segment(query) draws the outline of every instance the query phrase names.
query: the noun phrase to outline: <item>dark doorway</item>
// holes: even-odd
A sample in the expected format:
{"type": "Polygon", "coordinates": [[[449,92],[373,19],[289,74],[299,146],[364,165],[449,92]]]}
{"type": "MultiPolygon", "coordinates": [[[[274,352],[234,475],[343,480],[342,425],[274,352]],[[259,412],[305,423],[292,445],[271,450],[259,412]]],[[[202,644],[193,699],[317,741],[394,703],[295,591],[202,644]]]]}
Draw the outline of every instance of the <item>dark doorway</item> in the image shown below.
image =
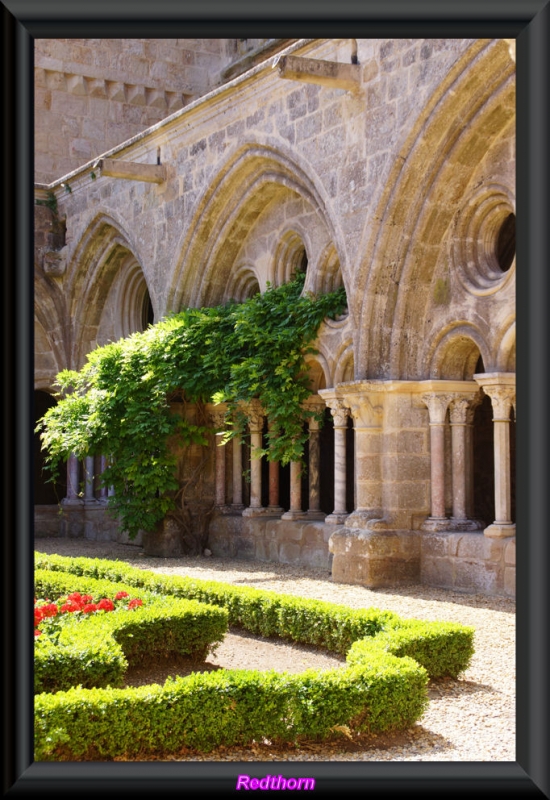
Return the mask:
{"type": "MultiPolygon", "coordinates": [[[[66,495],[66,461],[60,465],[60,473],[55,483],[50,481],[50,473],[45,467],[44,453],[41,449],[40,435],[34,432],[34,504],[39,505],[57,505],[66,495]]],[[[38,390],[34,392],[34,429],[38,422],[44,415],[48,409],[56,405],[56,400],[51,394],[38,390]]]]}

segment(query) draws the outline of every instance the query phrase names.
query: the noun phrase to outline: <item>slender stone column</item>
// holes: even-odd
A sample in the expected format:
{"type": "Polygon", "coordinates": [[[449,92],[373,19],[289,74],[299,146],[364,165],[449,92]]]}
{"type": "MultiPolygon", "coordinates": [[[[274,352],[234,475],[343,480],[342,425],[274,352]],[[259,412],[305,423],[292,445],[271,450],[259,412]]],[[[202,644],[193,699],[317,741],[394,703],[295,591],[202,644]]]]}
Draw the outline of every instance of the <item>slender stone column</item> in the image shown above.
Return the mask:
{"type": "Polygon", "coordinates": [[[320,424],[318,419],[310,418],[309,424],[309,506],[307,514],[308,518],[315,519],[325,519],[325,515],[320,508],[320,424]]]}
{"type": "Polygon", "coordinates": [[[305,513],[302,509],[301,484],[301,463],[296,461],[290,462],[290,509],[280,517],[284,520],[290,520],[303,517],[305,513]]]}
{"type": "Polygon", "coordinates": [[[433,392],[422,395],[422,401],[429,409],[430,445],[431,499],[431,515],[422,525],[422,530],[446,530],[449,525],[445,512],[445,422],[447,409],[453,397],[451,394],[433,392]]]}
{"type": "Polygon", "coordinates": [[[259,403],[252,401],[249,406],[248,411],[249,423],[251,439],[251,453],[250,466],[251,476],[250,499],[250,506],[243,511],[243,516],[256,516],[264,513],[265,509],[261,504],[262,487],[261,470],[261,458],[258,457],[258,453],[262,448],[262,434],[263,430],[264,414],[259,403]]]}
{"type": "MultiPolygon", "coordinates": [[[[466,485],[466,511],[468,518],[473,519],[474,515],[474,428],[475,410],[482,401],[482,391],[474,397],[467,410],[466,415],[466,476],[467,480],[466,485]]],[[[481,523],[479,523],[481,528],[485,526],[481,523]]]]}
{"type": "Polygon", "coordinates": [[[515,536],[516,527],[512,520],[511,507],[511,472],[510,449],[510,412],[515,403],[515,375],[511,373],[487,373],[473,376],[475,380],[481,385],[484,391],[491,399],[493,409],[494,443],[495,522],[484,530],[484,534],[489,537],[500,538],[515,536]]]}
{"type": "Polygon", "coordinates": [[[242,479],[242,441],[240,437],[235,437],[233,440],[233,474],[232,478],[233,486],[232,511],[242,511],[244,508],[243,502],[242,479]]]}
{"type": "MultiPolygon", "coordinates": [[[[99,491],[99,502],[102,504],[106,504],[108,501],[108,487],[101,483],[99,491]]],[[[104,455],[100,455],[100,473],[102,476],[107,466],[107,457],[104,455]]]]}
{"type": "Polygon", "coordinates": [[[215,502],[218,509],[225,509],[226,457],[226,445],[220,443],[223,436],[223,427],[225,420],[225,407],[210,412],[210,421],[216,430],[215,435],[215,502]]]}
{"type": "Polygon", "coordinates": [[[451,402],[450,411],[452,454],[452,485],[453,507],[451,522],[453,530],[478,530],[483,526],[477,521],[469,518],[469,509],[471,505],[470,488],[473,475],[471,455],[469,451],[472,444],[471,438],[468,434],[468,426],[469,412],[472,404],[471,397],[459,397],[451,402]]]}
{"type": "Polygon", "coordinates": [[[79,461],[75,454],[70,454],[70,455],[67,461],[67,495],[62,501],[62,505],[79,505],[83,503],[79,495],[79,461]]]}
{"type": "Polygon", "coordinates": [[[346,439],[347,421],[351,410],[339,400],[326,401],[334,421],[334,503],[335,507],[332,513],[325,518],[325,522],[329,524],[342,524],[348,516],[346,504],[346,439]]]}
{"type": "Polygon", "coordinates": [[[92,505],[98,503],[94,495],[94,456],[86,456],[84,463],[85,488],[84,495],[84,503],[87,505],[92,505]]]}
{"type": "MultiPolygon", "coordinates": [[[[279,462],[269,461],[268,463],[269,475],[269,503],[266,512],[272,515],[280,515],[283,513],[283,509],[279,504],[280,483],[279,466],[280,468],[279,462]]],[[[272,421],[269,421],[268,423],[271,433],[273,429],[272,421]]]]}

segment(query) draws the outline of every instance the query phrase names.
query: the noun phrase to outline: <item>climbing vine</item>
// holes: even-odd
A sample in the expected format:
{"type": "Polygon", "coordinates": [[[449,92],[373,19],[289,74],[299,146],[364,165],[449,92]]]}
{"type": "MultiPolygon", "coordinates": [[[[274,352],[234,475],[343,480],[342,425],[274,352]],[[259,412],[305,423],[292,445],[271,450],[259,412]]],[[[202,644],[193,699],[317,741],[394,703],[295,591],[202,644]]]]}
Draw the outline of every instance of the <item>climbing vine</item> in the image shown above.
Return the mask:
{"type": "Polygon", "coordinates": [[[189,308],[172,315],[141,332],[91,351],[81,371],[64,370],[56,376],[59,403],[47,411],[38,424],[47,465],[54,480],[62,463],[71,452],[80,458],[90,455],[108,454],[108,465],[102,476],[103,484],[114,488],[113,500],[120,525],[134,539],[140,529],[151,530],[172,509],[178,485],[176,480],[177,450],[191,444],[206,444],[207,427],[190,421],[171,411],[170,402],[179,393],[189,402],[225,404],[225,440],[245,433],[246,417],[242,406],[256,397],[271,423],[266,454],[270,460],[286,463],[301,460],[305,438],[303,422],[314,413],[302,407],[310,392],[304,355],[314,351],[312,346],[323,318],[340,315],[347,304],[344,289],[317,297],[303,293],[305,274],[298,274],[292,281],[278,288],[268,287],[265,292],[243,302],[208,308],[189,308]]]}

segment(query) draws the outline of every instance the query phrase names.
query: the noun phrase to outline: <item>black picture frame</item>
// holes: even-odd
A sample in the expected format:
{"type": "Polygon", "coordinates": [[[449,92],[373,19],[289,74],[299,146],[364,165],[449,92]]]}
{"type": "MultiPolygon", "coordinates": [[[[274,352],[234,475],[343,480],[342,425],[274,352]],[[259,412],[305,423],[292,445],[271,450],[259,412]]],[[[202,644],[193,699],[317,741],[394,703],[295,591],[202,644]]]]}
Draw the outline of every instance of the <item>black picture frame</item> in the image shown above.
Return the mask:
{"type": "Polygon", "coordinates": [[[338,2],[287,0],[265,4],[258,0],[157,0],[153,3],[136,0],[2,0],[3,155],[3,236],[4,474],[3,603],[4,625],[4,796],[98,796],[104,791],[149,795],[184,796],[186,792],[233,793],[239,772],[261,777],[270,763],[202,762],[32,762],[32,632],[31,621],[33,574],[32,469],[33,172],[32,43],[34,38],[153,38],[238,36],[309,37],[362,36],[366,38],[516,38],[517,51],[517,262],[518,266],[517,423],[517,752],[516,762],[383,762],[293,762],[284,766],[285,776],[315,776],[317,794],[355,793],[374,798],[388,793],[461,796],[470,791],[493,796],[550,797],[548,716],[549,550],[550,534],[547,523],[549,431],[547,410],[549,318],[546,306],[550,268],[550,129],[548,116],[550,91],[550,0],[342,0],[338,2]]]}

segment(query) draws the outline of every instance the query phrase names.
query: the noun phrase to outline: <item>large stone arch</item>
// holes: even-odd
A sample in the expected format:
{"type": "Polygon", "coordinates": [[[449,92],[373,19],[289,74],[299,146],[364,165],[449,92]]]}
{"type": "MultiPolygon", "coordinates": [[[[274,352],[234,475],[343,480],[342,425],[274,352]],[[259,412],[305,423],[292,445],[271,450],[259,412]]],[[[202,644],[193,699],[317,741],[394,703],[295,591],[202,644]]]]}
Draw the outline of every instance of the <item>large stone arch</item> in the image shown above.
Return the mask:
{"type": "Polygon", "coordinates": [[[306,164],[302,165],[283,151],[279,142],[246,142],[229,156],[203,195],[183,240],[168,299],[168,308],[178,310],[183,306],[214,305],[222,300],[244,238],[270,204],[282,203],[293,199],[303,201],[317,217],[327,233],[327,241],[333,241],[338,252],[344,252],[343,239],[334,221],[327,214],[328,199],[320,181],[316,180],[313,168],[306,164]]]}
{"type": "Polygon", "coordinates": [[[430,285],[446,233],[478,164],[490,145],[510,123],[515,111],[515,66],[506,42],[481,40],[474,43],[442,82],[396,158],[384,195],[374,215],[378,222],[365,249],[365,258],[357,280],[357,291],[364,297],[359,334],[359,373],[374,378],[426,378],[421,369],[424,319],[431,295],[430,285]]]}
{"type": "Polygon", "coordinates": [[[79,367],[83,364],[86,354],[98,344],[127,335],[142,328],[143,310],[149,290],[143,271],[126,235],[110,215],[100,213],[92,220],[74,251],[69,288],[71,319],[75,321],[74,342],[72,350],[72,358],[74,365],[79,367]],[[101,332],[102,316],[114,286],[116,290],[118,303],[114,303],[113,320],[106,331],[101,332]]]}

